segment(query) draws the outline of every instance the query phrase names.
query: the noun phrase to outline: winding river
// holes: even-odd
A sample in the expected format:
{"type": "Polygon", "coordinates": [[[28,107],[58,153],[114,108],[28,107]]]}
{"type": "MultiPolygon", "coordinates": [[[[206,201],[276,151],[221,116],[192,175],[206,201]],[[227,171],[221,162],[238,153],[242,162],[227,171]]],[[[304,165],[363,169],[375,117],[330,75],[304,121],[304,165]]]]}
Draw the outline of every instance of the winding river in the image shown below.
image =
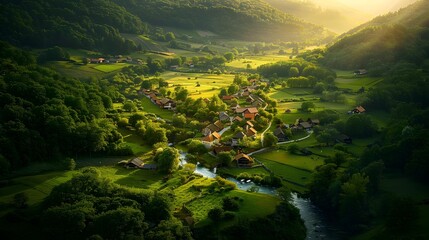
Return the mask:
{"type": "MultiPolygon", "coordinates": [[[[292,196],[291,203],[295,206],[300,210],[301,217],[304,221],[305,225],[307,229],[307,239],[328,239],[330,240],[341,239],[339,232],[335,225],[330,223],[326,219],[321,211],[317,207],[313,205],[309,199],[299,198],[295,192],[292,196]]],[[[264,194],[276,195],[275,189],[271,187],[259,186],[253,183],[254,182],[239,181],[236,179],[230,177],[226,179],[236,183],[238,189],[246,191],[254,186],[258,187],[258,192],[264,194]]],[[[196,173],[209,178],[214,178],[217,176],[216,169],[211,170],[197,163],[196,169],[194,173],[196,173]]],[[[186,164],[186,153],[181,153],[180,155],[181,165],[186,164]]]]}

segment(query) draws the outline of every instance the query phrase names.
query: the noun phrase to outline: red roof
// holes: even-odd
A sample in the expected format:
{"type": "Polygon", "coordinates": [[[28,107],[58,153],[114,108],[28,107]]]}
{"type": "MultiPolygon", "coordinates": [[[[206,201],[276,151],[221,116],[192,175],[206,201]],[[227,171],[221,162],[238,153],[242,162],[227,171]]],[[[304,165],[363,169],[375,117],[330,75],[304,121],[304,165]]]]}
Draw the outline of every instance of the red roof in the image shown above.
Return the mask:
{"type": "Polygon", "coordinates": [[[255,107],[251,108],[247,108],[244,112],[245,114],[248,113],[254,113],[252,114],[257,113],[258,113],[258,112],[257,108],[253,108],[255,107]]]}
{"type": "Polygon", "coordinates": [[[234,96],[224,96],[223,95],[222,100],[231,100],[235,98],[234,96]]]}

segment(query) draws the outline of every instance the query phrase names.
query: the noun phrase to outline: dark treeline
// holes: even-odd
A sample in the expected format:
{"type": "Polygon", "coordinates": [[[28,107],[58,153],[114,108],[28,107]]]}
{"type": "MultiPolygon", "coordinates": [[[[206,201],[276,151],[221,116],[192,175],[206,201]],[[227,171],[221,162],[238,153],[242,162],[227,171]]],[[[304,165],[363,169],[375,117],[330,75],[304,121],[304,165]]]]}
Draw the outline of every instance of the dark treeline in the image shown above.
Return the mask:
{"type": "Polygon", "coordinates": [[[107,110],[112,108],[112,99],[118,98],[118,93],[115,88],[100,84],[96,81],[81,81],[64,77],[49,69],[38,66],[35,62],[35,57],[6,43],[0,42],[0,49],[0,134],[0,152],[2,163],[2,171],[10,167],[17,168],[36,162],[54,160],[58,160],[66,156],[73,156],[93,152],[103,152],[118,154],[123,151],[130,153],[122,146],[122,136],[117,132],[116,128],[110,120],[106,118],[107,110]]]}
{"type": "Polygon", "coordinates": [[[148,26],[138,18],[112,2],[100,0],[88,1],[60,1],[50,0],[32,1],[19,0],[17,1],[0,1],[0,38],[14,44],[40,48],[51,47],[56,45],[64,47],[90,49],[114,54],[125,53],[138,49],[135,43],[122,37],[119,33],[134,33],[139,34],[148,32],[148,26]]]}

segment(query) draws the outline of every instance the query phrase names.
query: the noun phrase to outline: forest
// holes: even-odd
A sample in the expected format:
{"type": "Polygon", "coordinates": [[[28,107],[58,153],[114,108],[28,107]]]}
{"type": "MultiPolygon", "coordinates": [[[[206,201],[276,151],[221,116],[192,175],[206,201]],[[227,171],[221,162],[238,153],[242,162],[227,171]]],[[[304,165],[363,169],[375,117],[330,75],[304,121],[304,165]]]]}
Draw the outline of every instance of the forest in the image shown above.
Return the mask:
{"type": "Polygon", "coordinates": [[[115,0],[73,1],[32,0],[0,1],[0,236],[5,239],[139,239],[317,239],[428,239],[429,200],[429,41],[428,0],[421,0],[399,10],[381,15],[338,36],[309,17],[300,19],[308,9],[333,19],[346,19],[343,15],[331,14],[315,3],[254,0],[212,1],[208,0],[181,1],[115,0]],[[290,5],[299,10],[296,14],[285,9],[290,5]]]}

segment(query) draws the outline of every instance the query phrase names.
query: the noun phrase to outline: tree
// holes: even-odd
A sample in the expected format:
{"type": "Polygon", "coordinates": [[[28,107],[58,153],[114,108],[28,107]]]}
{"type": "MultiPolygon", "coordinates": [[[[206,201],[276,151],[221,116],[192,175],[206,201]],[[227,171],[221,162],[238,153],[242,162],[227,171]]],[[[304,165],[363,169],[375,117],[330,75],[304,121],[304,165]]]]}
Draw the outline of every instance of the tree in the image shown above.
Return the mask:
{"type": "Polygon", "coordinates": [[[315,108],[315,104],[312,102],[306,101],[302,103],[301,106],[301,110],[305,112],[309,112],[311,108],[313,109],[315,108]]]}
{"type": "Polygon", "coordinates": [[[176,170],[180,162],[179,157],[179,152],[177,149],[170,147],[166,148],[162,151],[162,152],[155,156],[155,160],[158,164],[158,168],[160,172],[165,173],[170,173],[176,170]]]}
{"type": "Polygon", "coordinates": [[[200,155],[204,154],[208,152],[208,150],[204,144],[201,141],[197,140],[192,140],[188,145],[188,152],[191,154],[195,154],[200,155]]]}
{"type": "Polygon", "coordinates": [[[278,138],[272,133],[267,133],[264,135],[263,142],[263,146],[265,147],[269,147],[276,146],[277,142],[278,142],[278,138]]]}
{"type": "Polygon", "coordinates": [[[13,204],[15,208],[20,209],[26,208],[28,205],[28,196],[26,192],[22,192],[15,194],[13,198],[13,204]]]}
{"type": "Polygon", "coordinates": [[[228,89],[228,94],[231,95],[237,93],[239,89],[239,86],[235,84],[233,84],[229,86],[228,89]]]}
{"type": "Polygon", "coordinates": [[[72,158],[68,159],[69,162],[68,163],[68,168],[70,171],[74,171],[76,167],[76,163],[74,159],[72,158]]]}
{"type": "Polygon", "coordinates": [[[329,146],[330,143],[334,144],[336,142],[337,138],[340,133],[334,128],[330,127],[328,127],[323,129],[319,132],[316,137],[316,140],[321,143],[324,143],[329,146]]]}
{"type": "Polygon", "coordinates": [[[228,211],[238,211],[240,206],[239,205],[238,199],[233,198],[228,196],[229,197],[224,197],[222,200],[222,204],[223,210],[228,211]]]}
{"type": "Polygon", "coordinates": [[[235,56],[232,52],[228,52],[224,54],[225,59],[229,62],[232,62],[230,61],[234,60],[235,56]]]}
{"type": "Polygon", "coordinates": [[[144,221],[144,217],[143,213],[139,210],[127,207],[123,208],[118,208],[118,209],[105,212],[96,217],[94,221],[94,226],[98,234],[105,238],[120,239],[129,239],[131,236],[137,238],[142,238],[144,230],[148,227],[144,221]]]}
{"type": "Polygon", "coordinates": [[[173,116],[172,121],[173,126],[181,128],[185,126],[187,121],[186,117],[184,115],[180,114],[177,114],[173,116]]]}
{"type": "Polygon", "coordinates": [[[219,160],[220,163],[224,166],[230,166],[230,163],[231,165],[233,158],[233,154],[232,156],[231,152],[220,152],[217,156],[219,160]]]}
{"type": "Polygon", "coordinates": [[[183,170],[191,174],[194,172],[195,172],[196,168],[196,165],[191,163],[187,163],[183,166],[183,170]]]}
{"type": "Polygon", "coordinates": [[[219,222],[223,219],[224,215],[224,210],[222,208],[216,207],[208,211],[208,217],[214,222],[219,222]]]}
{"type": "Polygon", "coordinates": [[[377,130],[377,126],[372,120],[370,117],[364,114],[355,114],[348,119],[345,124],[345,132],[352,137],[360,138],[369,137],[373,136],[376,132],[377,130]]]}
{"type": "Polygon", "coordinates": [[[299,152],[300,148],[297,144],[293,143],[294,144],[290,144],[287,149],[288,152],[292,154],[297,154],[299,152]]]}
{"type": "Polygon", "coordinates": [[[165,35],[165,40],[169,42],[170,41],[175,40],[176,38],[173,32],[167,32],[165,35]]]}
{"type": "Polygon", "coordinates": [[[289,70],[289,77],[298,77],[299,75],[299,69],[296,67],[291,67],[289,70]]]}
{"type": "Polygon", "coordinates": [[[367,220],[368,214],[367,189],[367,185],[369,182],[369,178],[363,174],[358,173],[352,175],[350,179],[341,186],[342,192],[340,196],[340,216],[342,220],[346,227],[351,228],[356,227],[357,224],[362,224],[367,220]]]}
{"type": "Polygon", "coordinates": [[[137,111],[137,107],[135,105],[133,101],[127,101],[125,104],[124,102],[123,109],[128,112],[133,112],[137,111]]]}

